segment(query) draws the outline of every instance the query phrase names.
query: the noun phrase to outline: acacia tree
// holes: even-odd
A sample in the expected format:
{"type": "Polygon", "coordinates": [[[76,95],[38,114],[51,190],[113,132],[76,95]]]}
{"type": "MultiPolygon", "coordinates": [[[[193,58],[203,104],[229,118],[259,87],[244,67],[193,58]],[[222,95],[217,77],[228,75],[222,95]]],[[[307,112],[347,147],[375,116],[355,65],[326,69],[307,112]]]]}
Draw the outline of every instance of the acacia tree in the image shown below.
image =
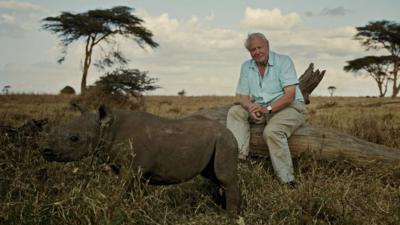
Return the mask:
{"type": "Polygon", "coordinates": [[[383,20],[381,21],[377,21],[371,22],[365,26],[361,27],[356,27],[357,31],[355,39],[360,41],[361,44],[367,51],[371,49],[379,50],[384,49],[388,51],[392,57],[391,56],[391,61],[393,65],[391,73],[391,80],[393,81],[392,92],[392,97],[396,97],[400,90],[400,81],[398,75],[400,64],[400,24],[395,22],[383,20]]]}
{"type": "Polygon", "coordinates": [[[177,93],[179,94],[177,95],[181,96],[185,96],[186,95],[186,91],[183,89],[177,93]]]}
{"type": "Polygon", "coordinates": [[[388,82],[392,79],[390,75],[391,68],[392,62],[392,56],[368,56],[356,59],[348,61],[346,66],[344,68],[345,71],[358,72],[364,70],[375,80],[378,86],[379,90],[379,97],[384,97],[387,91],[388,82]]]}
{"type": "Polygon", "coordinates": [[[160,88],[159,86],[154,84],[159,80],[156,78],[152,78],[148,77],[148,72],[144,71],[144,72],[137,69],[128,69],[120,68],[110,72],[106,73],[106,75],[101,77],[94,83],[93,87],[100,89],[104,93],[112,95],[129,95],[135,97],[141,97],[143,92],[148,91],[152,91],[160,88]]]}
{"type": "Polygon", "coordinates": [[[9,85],[5,85],[2,90],[3,93],[7,95],[9,93],[9,89],[12,87],[9,85]]]}
{"type": "Polygon", "coordinates": [[[330,86],[327,88],[329,92],[331,97],[332,97],[336,89],[336,87],[334,86],[330,86]]]}
{"type": "Polygon", "coordinates": [[[62,52],[62,55],[58,61],[60,63],[64,62],[67,52],[67,47],[74,42],[82,39],[85,43],[85,45],[81,85],[81,95],[86,91],[86,82],[89,69],[92,62],[92,58],[94,47],[103,43],[112,47],[106,55],[97,65],[101,67],[107,66],[111,66],[116,63],[125,64],[129,61],[126,58],[115,46],[115,38],[118,36],[133,39],[142,49],[147,45],[153,48],[158,47],[158,44],[154,41],[152,32],[143,26],[143,20],[131,13],[133,9],[129,7],[122,6],[118,6],[110,9],[101,9],[91,10],[81,13],[62,12],[58,17],[50,17],[44,18],[42,28],[58,35],[64,48],[62,52]]]}

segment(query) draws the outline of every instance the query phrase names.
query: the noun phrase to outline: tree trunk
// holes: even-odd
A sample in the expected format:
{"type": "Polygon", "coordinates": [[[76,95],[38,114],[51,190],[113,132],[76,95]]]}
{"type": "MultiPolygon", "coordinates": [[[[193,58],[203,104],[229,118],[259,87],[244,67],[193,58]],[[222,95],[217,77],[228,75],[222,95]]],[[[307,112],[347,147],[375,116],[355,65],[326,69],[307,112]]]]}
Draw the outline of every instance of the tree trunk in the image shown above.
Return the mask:
{"type": "MultiPolygon", "coordinates": [[[[311,153],[317,158],[322,159],[345,159],[358,162],[386,161],[391,162],[400,162],[400,149],[396,149],[368,142],[334,130],[302,126],[293,133],[289,140],[289,146],[293,156],[311,153]]],[[[268,157],[268,148],[262,137],[263,130],[265,125],[259,125],[251,124],[250,154],[259,156],[268,157]]],[[[300,85],[307,102],[309,103],[308,97],[324,76],[325,71],[319,72],[319,70],[313,72],[313,66],[312,63],[300,79],[300,85]]],[[[229,109],[232,105],[226,105],[219,107],[205,109],[194,113],[194,115],[202,115],[226,125],[226,116],[229,109]]]]}
{"type": "Polygon", "coordinates": [[[86,90],[87,78],[88,73],[91,62],[92,50],[93,50],[94,42],[95,38],[90,36],[87,39],[87,40],[85,48],[85,55],[83,69],[81,84],[81,95],[84,95],[86,90]]]}
{"type": "Polygon", "coordinates": [[[87,76],[89,68],[89,65],[84,64],[83,72],[82,76],[81,85],[81,95],[84,95],[86,90],[87,76]]]}
{"type": "Polygon", "coordinates": [[[320,71],[318,69],[314,72],[314,64],[310,63],[309,67],[306,70],[300,77],[299,79],[300,87],[302,93],[305,100],[305,104],[309,104],[310,103],[309,96],[312,92],[318,85],[323,78],[325,74],[326,70],[320,71]]]}
{"type": "MultiPolygon", "coordinates": [[[[400,149],[396,149],[373,143],[330,129],[314,128],[306,126],[302,126],[293,133],[289,140],[289,146],[293,156],[299,156],[303,154],[312,154],[319,159],[346,159],[351,161],[360,162],[386,161],[391,162],[400,162],[400,149]]],[[[265,125],[261,125],[251,124],[250,155],[254,156],[269,157],[268,148],[262,136],[263,130],[265,125]]],[[[226,125],[226,116],[229,109],[232,105],[224,106],[206,109],[193,113],[196,115],[202,115],[226,125]]]]}
{"type": "MultiPolygon", "coordinates": [[[[373,143],[333,130],[303,126],[294,132],[294,133],[289,139],[289,144],[291,152],[294,156],[298,156],[302,154],[312,154],[319,159],[344,159],[352,161],[363,162],[383,161],[400,162],[400,149],[396,149],[373,143]]],[[[252,155],[265,156],[269,156],[268,148],[263,139],[262,134],[265,125],[251,125],[251,135],[250,146],[252,155]]]]}
{"type": "Polygon", "coordinates": [[[395,59],[393,73],[393,88],[392,95],[391,97],[393,98],[397,97],[398,94],[400,90],[399,91],[400,87],[400,82],[399,85],[397,85],[398,77],[399,58],[395,56],[395,59]]]}
{"type": "Polygon", "coordinates": [[[384,97],[385,95],[383,88],[383,82],[381,81],[377,81],[377,83],[379,91],[379,97],[384,97]]]}

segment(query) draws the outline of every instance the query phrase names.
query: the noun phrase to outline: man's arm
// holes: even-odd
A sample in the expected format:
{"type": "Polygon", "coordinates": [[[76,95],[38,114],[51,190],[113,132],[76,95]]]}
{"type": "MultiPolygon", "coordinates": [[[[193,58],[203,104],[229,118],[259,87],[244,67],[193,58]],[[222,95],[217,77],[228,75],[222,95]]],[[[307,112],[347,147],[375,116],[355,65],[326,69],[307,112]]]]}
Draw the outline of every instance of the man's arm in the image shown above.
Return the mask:
{"type": "Polygon", "coordinates": [[[250,96],[240,95],[240,100],[239,102],[242,107],[246,110],[248,110],[249,109],[251,104],[252,104],[250,96]]]}
{"type": "MultiPolygon", "coordinates": [[[[275,112],[277,112],[291,104],[294,101],[296,93],[296,85],[290,85],[283,88],[284,90],[284,94],[282,97],[275,101],[271,104],[273,114],[275,112]]],[[[268,113],[268,111],[267,106],[262,106],[260,110],[260,112],[265,113],[263,114],[268,113]]]]}

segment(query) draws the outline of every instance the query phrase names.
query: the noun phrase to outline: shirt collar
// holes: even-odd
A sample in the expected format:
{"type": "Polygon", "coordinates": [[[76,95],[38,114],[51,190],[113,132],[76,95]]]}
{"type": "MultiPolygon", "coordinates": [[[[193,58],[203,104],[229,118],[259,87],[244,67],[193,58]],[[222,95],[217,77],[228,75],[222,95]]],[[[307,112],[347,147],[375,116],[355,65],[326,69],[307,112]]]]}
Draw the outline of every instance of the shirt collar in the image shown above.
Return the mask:
{"type": "MultiPolygon", "coordinates": [[[[269,66],[274,66],[275,62],[275,53],[273,51],[269,51],[268,67],[269,66]]],[[[254,69],[257,68],[255,61],[252,59],[251,58],[251,62],[249,66],[249,67],[254,69]]]]}

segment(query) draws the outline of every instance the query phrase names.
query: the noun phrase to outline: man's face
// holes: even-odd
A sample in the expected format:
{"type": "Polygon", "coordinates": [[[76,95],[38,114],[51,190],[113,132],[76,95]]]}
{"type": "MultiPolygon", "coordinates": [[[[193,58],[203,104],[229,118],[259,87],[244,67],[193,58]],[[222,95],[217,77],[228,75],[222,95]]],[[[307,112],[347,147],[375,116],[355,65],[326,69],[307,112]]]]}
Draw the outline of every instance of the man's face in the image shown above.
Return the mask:
{"type": "Polygon", "coordinates": [[[252,58],[253,59],[255,60],[257,64],[266,64],[268,59],[269,54],[269,50],[267,45],[265,41],[260,38],[257,38],[257,37],[250,40],[249,50],[252,58]]]}

